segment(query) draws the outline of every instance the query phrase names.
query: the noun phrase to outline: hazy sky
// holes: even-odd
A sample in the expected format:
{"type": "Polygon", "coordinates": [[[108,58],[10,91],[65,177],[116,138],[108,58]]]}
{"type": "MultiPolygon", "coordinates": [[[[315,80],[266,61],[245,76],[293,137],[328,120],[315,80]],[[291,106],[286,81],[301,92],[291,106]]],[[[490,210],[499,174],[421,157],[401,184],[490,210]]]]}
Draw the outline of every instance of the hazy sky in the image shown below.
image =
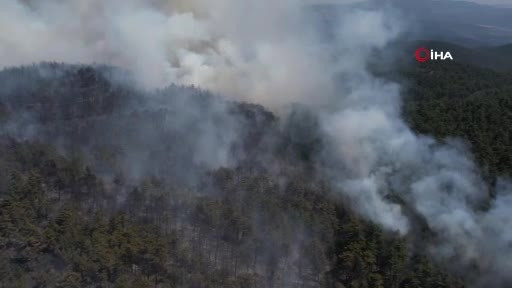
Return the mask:
{"type": "Polygon", "coordinates": [[[512,6],[512,0],[469,0],[469,1],[478,3],[483,4],[500,5],[512,6]]]}
{"type": "MultiPolygon", "coordinates": [[[[473,2],[481,4],[497,5],[506,6],[511,6],[512,8],[512,0],[462,0],[465,1],[473,2]]],[[[314,3],[349,3],[365,1],[363,0],[304,0],[305,2],[314,3]]],[[[448,1],[455,1],[453,0],[445,0],[448,1]]]]}

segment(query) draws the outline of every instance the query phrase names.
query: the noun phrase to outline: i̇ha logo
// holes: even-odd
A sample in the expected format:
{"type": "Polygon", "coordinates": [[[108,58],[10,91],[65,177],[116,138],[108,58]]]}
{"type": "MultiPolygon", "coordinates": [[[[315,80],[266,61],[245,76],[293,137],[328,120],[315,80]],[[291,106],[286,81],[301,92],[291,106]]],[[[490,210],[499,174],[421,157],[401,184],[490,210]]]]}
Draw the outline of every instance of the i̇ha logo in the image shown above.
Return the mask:
{"type": "Polygon", "coordinates": [[[443,60],[441,61],[448,60],[453,60],[453,58],[450,52],[439,52],[435,51],[432,49],[429,50],[425,48],[418,48],[415,53],[415,57],[418,62],[426,62],[429,60],[443,60]]]}

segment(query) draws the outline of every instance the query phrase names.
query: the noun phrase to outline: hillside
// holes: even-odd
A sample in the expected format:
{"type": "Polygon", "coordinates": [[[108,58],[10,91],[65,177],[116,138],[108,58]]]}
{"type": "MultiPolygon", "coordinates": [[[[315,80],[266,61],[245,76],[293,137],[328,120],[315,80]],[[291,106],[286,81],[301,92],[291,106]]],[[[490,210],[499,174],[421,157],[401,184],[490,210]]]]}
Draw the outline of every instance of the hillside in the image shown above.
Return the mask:
{"type": "Polygon", "coordinates": [[[512,8],[492,6],[497,0],[291,0],[287,1],[193,0],[112,0],[72,1],[0,0],[0,235],[0,288],[427,288],[512,288],[512,238],[509,229],[512,219],[512,8]],[[453,61],[415,61],[417,47],[452,53],[453,61]]]}
{"type": "Polygon", "coordinates": [[[5,287],[350,287],[357,285],[372,287],[439,287],[462,287],[460,280],[444,273],[424,253],[420,246],[410,246],[405,239],[360,219],[316,174],[310,164],[320,143],[313,137],[303,138],[315,130],[314,116],[307,125],[304,120],[308,112],[299,109],[287,119],[279,119],[259,106],[225,102],[206,92],[187,87],[169,87],[146,98],[142,92],[109,80],[111,69],[53,64],[12,69],[0,71],[0,81],[4,83],[0,96],[4,112],[0,145],[0,276],[5,287]],[[204,139],[205,128],[229,134],[231,116],[239,126],[240,139],[227,146],[227,154],[237,155],[237,161],[219,169],[209,169],[208,163],[194,162],[197,143],[223,140],[212,133],[204,139]],[[206,122],[183,116],[183,100],[187,103],[187,115],[196,110],[206,122]],[[179,121],[179,126],[159,125],[179,121]],[[5,83],[19,83],[6,88],[5,83]],[[165,109],[157,104],[164,100],[165,109]],[[17,82],[6,81],[15,78],[17,82]]]}
{"type": "Polygon", "coordinates": [[[424,46],[452,50],[456,61],[441,62],[413,63],[403,74],[408,92],[405,97],[405,113],[413,128],[418,132],[434,135],[439,139],[455,136],[468,140],[476,157],[484,167],[494,174],[511,174],[512,139],[510,130],[512,118],[512,76],[511,67],[507,61],[512,55],[512,51],[508,52],[511,45],[499,47],[482,49],[471,49],[441,42],[426,42],[424,46]],[[493,51],[500,51],[494,54],[495,58],[488,56],[493,51]]]}
{"type": "MultiPolygon", "coordinates": [[[[95,285],[121,287],[327,287],[352,287],[357,284],[373,287],[463,287],[464,276],[442,263],[435,263],[425,252],[425,246],[437,238],[414,210],[410,210],[417,231],[406,239],[359,218],[340,194],[334,193],[317,169],[319,153],[324,145],[315,114],[299,105],[283,120],[260,106],[229,101],[197,88],[173,86],[158,91],[143,91],[132,86],[129,72],[106,66],[84,66],[44,63],[39,65],[6,69],[0,72],[1,141],[0,174],[0,276],[17,287],[79,287],[95,285]]],[[[474,49],[441,42],[430,41],[410,44],[449,50],[459,57],[456,61],[417,63],[405,59],[401,73],[390,75],[404,85],[404,116],[417,133],[432,135],[442,141],[451,136],[466,140],[483,170],[486,181],[492,188],[498,175],[512,175],[512,129],[511,74],[491,62],[477,63],[470,61],[493,51],[500,57],[509,57],[508,46],[474,49]]],[[[408,206],[398,197],[392,201],[408,206]]],[[[487,209],[489,203],[480,203],[481,209],[487,209]]]]}

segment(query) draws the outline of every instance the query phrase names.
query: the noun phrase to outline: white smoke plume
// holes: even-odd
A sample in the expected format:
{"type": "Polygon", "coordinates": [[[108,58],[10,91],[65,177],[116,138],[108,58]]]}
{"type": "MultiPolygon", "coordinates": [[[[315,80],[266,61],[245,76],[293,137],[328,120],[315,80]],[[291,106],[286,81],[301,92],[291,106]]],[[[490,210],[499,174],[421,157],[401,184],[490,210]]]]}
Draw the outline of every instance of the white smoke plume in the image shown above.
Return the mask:
{"type": "Polygon", "coordinates": [[[61,1],[57,0],[27,1],[0,0],[0,68],[42,61],[55,61],[87,63],[96,62],[116,65],[132,70],[145,87],[160,87],[173,83],[195,85],[241,100],[260,103],[274,110],[297,101],[308,105],[321,115],[321,126],[329,144],[324,153],[329,160],[324,172],[361,214],[389,229],[404,234],[411,233],[412,222],[402,206],[387,199],[395,195],[425,220],[438,239],[430,248],[433,255],[470,268],[477,262],[482,276],[473,284],[500,287],[511,283],[512,258],[512,222],[510,184],[503,182],[489,211],[477,210],[477,203],[488,198],[488,192],[477,168],[465,148],[454,141],[441,144],[426,136],[415,135],[401,118],[399,85],[375,77],[368,70],[368,60],[375,49],[381,49],[400,35],[404,26],[389,9],[350,11],[333,22],[334,40],[327,43],[319,36],[304,5],[315,1],[283,0],[221,0],[167,1],[117,0],[61,1]]]}
{"type": "Polygon", "coordinates": [[[396,230],[404,234],[411,233],[413,223],[399,205],[388,202],[389,197],[397,196],[426,220],[428,226],[439,239],[430,249],[433,255],[463,265],[466,270],[478,265],[482,275],[471,284],[479,287],[505,287],[512,282],[506,271],[511,271],[512,239],[507,227],[512,224],[512,213],[506,212],[504,207],[510,207],[511,192],[510,185],[505,180],[497,190],[497,196],[489,211],[479,211],[476,206],[489,198],[489,192],[470,154],[462,144],[449,139],[442,145],[429,137],[417,135],[404,123],[400,111],[400,88],[397,84],[386,82],[371,75],[366,69],[372,48],[381,48],[399,33],[399,26],[386,13],[366,11],[343,16],[338,26],[336,48],[340,61],[337,65],[337,72],[342,75],[341,94],[336,102],[337,108],[323,115],[322,126],[330,137],[332,148],[326,153],[339,169],[327,169],[339,187],[353,202],[363,215],[389,229],[396,230]]]}
{"type": "Polygon", "coordinates": [[[171,83],[201,86],[230,96],[243,94],[246,100],[282,105],[299,99],[303,100],[327,84],[323,67],[314,58],[320,54],[313,45],[307,26],[300,23],[302,10],[297,1],[241,1],[227,0],[163,1],[121,0],[59,1],[50,0],[38,1],[22,1],[0,0],[0,67],[32,63],[45,60],[81,63],[99,62],[127,68],[134,72],[142,84],[150,88],[166,86],[171,83]]]}

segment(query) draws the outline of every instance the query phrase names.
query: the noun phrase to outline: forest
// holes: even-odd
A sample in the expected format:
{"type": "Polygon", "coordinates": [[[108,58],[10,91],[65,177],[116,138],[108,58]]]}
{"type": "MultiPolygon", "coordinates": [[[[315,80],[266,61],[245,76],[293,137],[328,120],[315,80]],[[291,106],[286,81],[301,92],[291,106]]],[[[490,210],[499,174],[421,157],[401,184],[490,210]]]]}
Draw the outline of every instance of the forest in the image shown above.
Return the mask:
{"type": "MultiPolygon", "coordinates": [[[[112,74],[123,73],[111,67],[44,63],[36,65],[5,69],[0,75],[0,287],[220,287],[445,288],[467,287],[467,276],[430,257],[418,236],[433,242],[436,236],[418,219],[419,234],[407,237],[387,231],[359,216],[318,174],[313,161],[324,143],[316,133],[316,117],[299,105],[285,120],[257,105],[219,100],[218,96],[194,87],[173,86],[153,92],[150,99],[126,83],[111,82],[112,74]],[[238,135],[226,152],[211,148],[221,146],[232,131],[238,135]],[[235,164],[217,155],[237,155],[235,164]],[[198,139],[213,145],[206,147],[195,147],[198,139]],[[210,124],[224,133],[207,133],[210,124]],[[198,158],[197,149],[209,153],[198,158]]],[[[403,115],[417,133],[432,135],[441,141],[449,137],[461,138],[467,143],[484,172],[490,186],[495,185],[497,175],[512,175],[512,73],[474,66],[458,62],[410,64],[398,76],[404,87],[403,115]]]]}

